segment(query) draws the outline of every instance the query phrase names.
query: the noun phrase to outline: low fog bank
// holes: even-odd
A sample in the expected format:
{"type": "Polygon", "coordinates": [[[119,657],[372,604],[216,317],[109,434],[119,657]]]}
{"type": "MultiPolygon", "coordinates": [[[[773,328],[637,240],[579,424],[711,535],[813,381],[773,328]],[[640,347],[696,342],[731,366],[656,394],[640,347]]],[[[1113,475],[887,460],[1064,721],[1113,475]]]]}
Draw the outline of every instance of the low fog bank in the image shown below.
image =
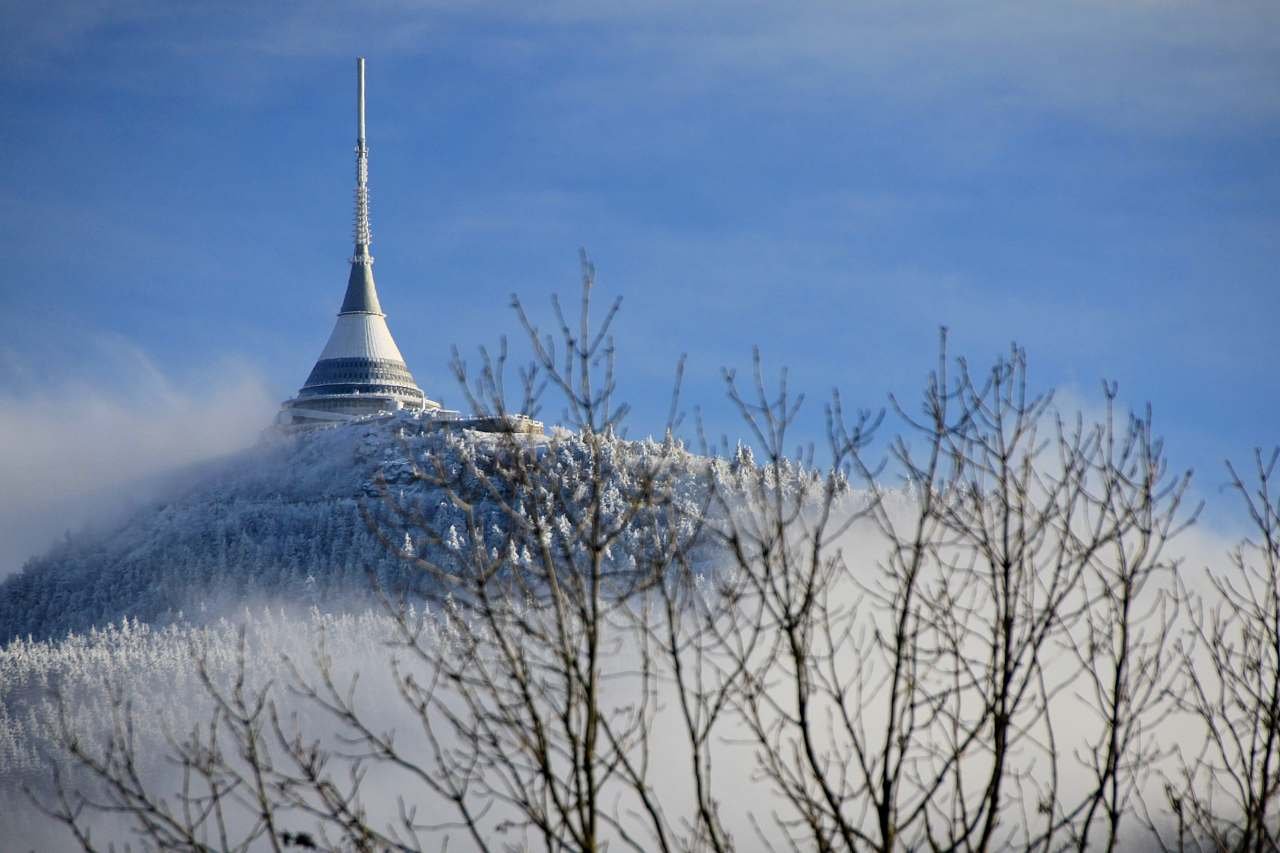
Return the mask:
{"type": "MultiPolygon", "coordinates": [[[[225,687],[235,678],[240,629],[244,630],[250,688],[273,684],[272,696],[286,725],[336,752],[351,752],[341,737],[350,732],[314,702],[288,689],[296,678],[286,661],[294,662],[305,683],[317,684],[316,654],[322,649],[341,688],[359,674],[356,702],[371,729],[395,733],[404,752],[430,767],[432,751],[414,712],[401,697],[392,676],[393,659],[409,672],[425,673],[405,650],[395,648],[396,625],[384,609],[332,614],[258,600],[205,627],[177,626],[154,630],[134,622],[71,640],[0,648],[0,833],[25,849],[66,849],[70,839],[62,829],[34,812],[17,788],[31,783],[47,797],[51,793],[50,761],[72,768],[58,747],[58,705],[46,687],[61,686],[75,731],[94,748],[99,748],[110,726],[113,693],[133,706],[146,784],[156,793],[177,791],[182,777],[165,744],[208,722],[213,705],[197,674],[195,656],[205,655],[217,682],[225,687]]],[[[786,804],[759,774],[755,750],[740,725],[728,719],[713,738],[712,783],[719,793],[722,816],[739,849],[751,849],[764,838],[783,845],[771,816],[788,813],[786,804]]],[[[652,785],[676,816],[693,798],[690,759],[675,697],[664,691],[653,725],[652,785]]],[[[401,770],[375,762],[368,764],[362,799],[372,825],[382,828],[395,821],[401,805],[417,807],[420,824],[446,823],[456,818],[450,807],[401,770]]],[[[885,546],[865,520],[855,523],[835,543],[851,572],[833,593],[840,608],[859,606],[858,580],[871,581],[885,546]]],[[[639,697],[635,677],[640,659],[633,633],[615,631],[607,641],[605,708],[632,707],[639,697]]],[[[1221,567],[1232,541],[1204,528],[1192,528],[1176,540],[1184,578],[1197,588],[1205,566],[1221,567]]],[[[1097,732],[1081,691],[1065,691],[1066,701],[1053,715],[1054,736],[1064,745],[1082,745],[1097,732]]],[[[1167,744],[1197,742],[1194,723],[1174,716],[1162,722],[1159,737],[1167,744]]],[[[131,840],[127,821],[109,817],[92,821],[96,842],[131,840]]],[[[1057,769],[1065,792],[1088,784],[1079,753],[1057,769]]],[[[1019,759],[1024,784],[1034,785],[1047,771],[1029,754],[1019,759]]],[[[863,710],[862,723],[871,732],[882,726],[884,711],[875,699],[863,710]]],[[[285,812],[282,826],[291,831],[315,831],[304,815],[285,812]]],[[[436,613],[425,611],[431,642],[449,642],[436,613]]],[[[1150,841],[1131,823],[1126,849],[1137,849],[1150,841]]],[[[449,850],[473,849],[465,835],[453,830],[449,850]]],[[[496,807],[484,822],[495,834],[505,815],[496,807]]],[[[818,746],[829,754],[844,747],[826,735],[818,746]]],[[[346,780],[345,763],[335,759],[330,769],[336,778],[346,780]]],[[[1159,777],[1152,775],[1150,795],[1157,804],[1159,777]]],[[[774,686],[785,706],[785,680],[774,686]]],[[[424,832],[424,840],[443,841],[441,833],[424,832]]],[[[868,626],[884,616],[868,610],[868,626]]],[[[518,831],[502,837],[519,846],[518,831]]],[[[442,749],[464,746],[445,741],[442,749]]]]}
{"type": "MultiPolygon", "coordinates": [[[[148,790],[167,797],[182,789],[183,776],[170,743],[183,740],[198,726],[206,733],[215,706],[199,677],[196,659],[203,656],[218,687],[229,693],[236,677],[240,630],[245,633],[247,690],[267,689],[287,732],[298,731],[335,754],[328,770],[340,787],[346,783],[348,763],[335,756],[363,752],[349,740],[351,732],[313,700],[296,694],[299,684],[320,685],[318,655],[323,657],[341,691],[355,684],[354,699],[363,721],[378,733],[393,733],[401,750],[429,770],[433,754],[418,717],[397,690],[392,668],[423,677],[426,669],[399,645],[395,621],[383,609],[341,614],[274,607],[258,602],[207,627],[175,626],[155,630],[137,623],[125,623],[77,639],[0,648],[0,686],[7,685],[0,709],[0,837],[18,848],[44,850],[79,849],[66,828],[40,813],[21,789],[28,785],[43,805],[54,805],[53,765],[81,793],[101,802],[102,788],[62,751],[58,701],[52,691],[36,685],[57,686],[65,698],[71,729],[93,754],[101,755],[115,716],[129,703],[141,776],[148,790]]],[[[401,805],[416,810],[420,825],[455,823],[453,809],[402,768],[376,761],[365,762],[361,801],[370,825],[384,831],[396,823],[401,805]]],[[[752,847],[752,815],[768,815],[777,805],[765,783],[752,780],[754,761],[750,748],[725,742],[716,747],[715,778],[732,784],[733,797],[722,806],[740,844],[752,847]]],[[[664,695],[652,732],[660,755],[651,778],[675,816],[694,819],[680,804],[692,801],[692,779],[674,696],[664,695]]],[[[640,656],[631,635],[611,637],[603,703],[615,710],[635,705],[640,656]]],[[[88,823],[97,845],[136,843],[133,826],[120,815],[96,814],[88,823]]],[[[455,828],[420,832],[427,849],[448,841],[448,850],[473,850],[474,843],[455,828]]],[[[483,823],[494,835],[518,846],[521,831],[500,828],[509,815],[500,806],[489,809],[483,823]]],[[[315,821],[303,814],[282,809],[280,823],[283,830],[316,833],[315,821]]],[[[443,619],[427,611],[424,621],[432,642],[449,642],[443,619]]],[[[253,825],[251,816],[240,810],[229,822],[233,836],[253,825]]],[[[286,765],[276,745],[273,760],[286,765]]],[[[465,744],[444,741],[445,750],[465,744]]]]}
{"type": "MultiPolygon", "coordinates": [[[[384,615],[372,611],[332,614],[257,600],[204,625],[173,625],[157,628],[129,620],[60,641],[24,644],[17,640],[0,650],[0,836],[15,849],[54,850],[80,849],[66,828],[41,813],[24,792],[25,787],[46,807],[56,802],[55,770],[75,790],[97,800],[104,790],[64,749],[66,733],[81,741],[89,753],[100,757],[115,724],[127,718],[135,728],[137,767],[148,789],[164,796],[181,788],[182,771],[173,761],[173,747],[201,726],[207,733],[216,705],[201,676],[201,664],[219,690],[229,692],[239,672],[243,631],[245,684],[250,691],[291,681],[290,661],[310,679],[322,640],[342,679],[364,669],[369,690],[389,691],[385,641],[392,635],[393,622],[384,615]]],[[[325,734],[334,728],[317,709],[307,707],[282,689],[272,689],[271,698],[280,702],[284,717],[297,710],[307,732],[331,746],[338,745],[325,734]]],[[[98,813],[89,823],[96,844],[136,842],[132,826],[124,816],[98,813]]]]}
{"type": "MultiPolygon", "coordinates": [[[[99,343],[95,369],[103,380],[71,378],[0,389],[0,535],[0,579],[18,570],[27,559],[41,553],[61,537],[87,526],[110,525],[175,484],[170,474],[177,469],[239,450],[254,442],[268,424],[277,403],[260,374],[251,366],[236,361],[216,365],[193,376],[176,377],[135,347],[117,341],[99,343]]],[[[28,375],[33,371],[5,356],[6,373],[28,375]]]]}

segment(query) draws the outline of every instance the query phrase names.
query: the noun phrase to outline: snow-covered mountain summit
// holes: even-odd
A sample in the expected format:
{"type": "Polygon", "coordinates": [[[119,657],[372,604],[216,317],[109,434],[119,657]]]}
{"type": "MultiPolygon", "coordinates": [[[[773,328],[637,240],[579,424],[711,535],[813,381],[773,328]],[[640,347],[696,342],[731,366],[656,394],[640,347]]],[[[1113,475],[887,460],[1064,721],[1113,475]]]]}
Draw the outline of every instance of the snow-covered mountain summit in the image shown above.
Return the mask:
{"type": "MultiPolygon", "coordinates": [[[[384,589],[403,589],[420,579],[421,572],[403,558],[403,548],[437,560],[450,555],[438,552],[466,538],[465,516],[445,490],[412,473],[427,460],[456,470],[467,458],[482,466],[499,452],[500,437],[466,430],[436,430],[411,412],[396,417],[361,421],[321,431],[269,436],[253,448],[197,470],[184,486],[112,528],[74,535],[0,585],[0,644],[14,637],[49,638],[130,617],[154,624],[183,619],[197,621],[259,603],[313,605],[337,609],[368,606],[373,575],[384,589]],[[413,508],[416,524],[411,535],[395,532],[396,547],[388,547],[387,534],[394,516],[388,500],[413,508]]],[[[710,460],[651,440],[633,441],[609,437],[606,487],[620,494],[630,487],[629,475],[661,457],[678,499],[695,508],[708,475],[729,477],[736,464],[710,460]]],[[[550,472],[572,490],[588,452],[580,437],[563,432],[521,439],[538,452],[551,453],[550,472]]],[[[485,530],[500,538],[505,521],[502,511],[481,493],[471,505],[485,530]]],[[[623,538],[623,556],[632,545],[623,538]]]]}

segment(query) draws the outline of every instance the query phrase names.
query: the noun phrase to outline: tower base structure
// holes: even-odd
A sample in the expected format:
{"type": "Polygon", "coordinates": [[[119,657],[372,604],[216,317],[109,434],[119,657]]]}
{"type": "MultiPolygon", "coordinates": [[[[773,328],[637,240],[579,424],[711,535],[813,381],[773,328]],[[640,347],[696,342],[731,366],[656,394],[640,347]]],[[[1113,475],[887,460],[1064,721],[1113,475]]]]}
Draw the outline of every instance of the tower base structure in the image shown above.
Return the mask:
{"type": "Polygon", "coordinates": [[[455,410],[446,409],[436,404],[429,407],[416,407],[388,397],[374,399],[376,395],[353,394],[349,395],[333,395],[323,398],[294,398],[284,402],[273,426],[278,432],[291,433],[336,427],[362,419],[377,419],[408,415],[431,428],[474,430],[480,432],[522,435],[544,435],[545,428],[542,422],[521,414],[493,416],[466,416],[455,410]]]}
{"type": "Polygon", "coordinates": [[[401,411],[439,413],[445,421],[455,414],[441,408],[439,404],[429,400],[407,400],[397,395],[385,395],[355,391],[351,393],[308,396],[299,396],[283,402],[275,422],[277,427],[288,429],[299,429],[334,425],[365,417],[394,414],[401,411]]]}

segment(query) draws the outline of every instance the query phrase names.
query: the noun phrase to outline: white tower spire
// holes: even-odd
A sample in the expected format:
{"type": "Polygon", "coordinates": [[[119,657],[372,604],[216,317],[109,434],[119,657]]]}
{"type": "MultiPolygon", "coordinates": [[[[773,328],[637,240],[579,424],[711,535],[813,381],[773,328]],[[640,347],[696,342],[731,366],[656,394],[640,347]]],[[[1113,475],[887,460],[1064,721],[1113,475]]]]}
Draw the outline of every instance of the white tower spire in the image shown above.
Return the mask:
{"type": "Polygon", "coordinates": [[[368,175],[368,152],[366,140],[365,101],[365,59],[361,56],[357,61],[357,112],[356,173],[354,239],[356,247],[355,258],[359,259],[368,258],[368,263],[372,263],[372,257],[369,252],[372,240],[369,216],[368,175]]]}
{"type": "Polygon", "coordinates": [[[365,59],[357,58],[356,115],[357,123],[354,239],[355,245],[346,292],[331,336],[298,396],[284,403],[279,422],[290,427],[308,426],[345,420],[353,417],[403,409],[418,410],[438,408],[438,404],[427,399],[411,375],[392,337],[379,303],[373,275],[368,192],[368,151],[365,133],[365,59]]]}
{"type": "Polygon", "coordinates": [[[368,149],[365,132],[365,59],[357,58],[356,120],[357,132],[355,152],[356,156],[354,225],[353,232],[355,247],[352,258],[348,287],[340,313],[364,313],[381,314],[372,271],[373,257],[370,250],[372,238],[369,217],[368,160],[368,149]]]}

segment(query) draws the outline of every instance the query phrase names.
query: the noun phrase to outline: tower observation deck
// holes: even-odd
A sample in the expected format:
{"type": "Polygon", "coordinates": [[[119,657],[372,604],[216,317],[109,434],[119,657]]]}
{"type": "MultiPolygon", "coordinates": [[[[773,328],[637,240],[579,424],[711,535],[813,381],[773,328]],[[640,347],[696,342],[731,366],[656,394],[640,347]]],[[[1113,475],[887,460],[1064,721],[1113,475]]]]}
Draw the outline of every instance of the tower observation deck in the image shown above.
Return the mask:
{"type": "Polygon", "coordinates": [[[283,403],[276,424],[287,428],[325,425],[367,415],[407,410],[416,411],[439,409],[439,404],[427,399],[410,372],[392,336],[380,304],[374,280],[368,190],[368,151],[365,132],[365,61],[360,57],[357,61],[357,120],[354,248],[346,291],[335,325],[327,343],[298,394],[283,403]]]}

